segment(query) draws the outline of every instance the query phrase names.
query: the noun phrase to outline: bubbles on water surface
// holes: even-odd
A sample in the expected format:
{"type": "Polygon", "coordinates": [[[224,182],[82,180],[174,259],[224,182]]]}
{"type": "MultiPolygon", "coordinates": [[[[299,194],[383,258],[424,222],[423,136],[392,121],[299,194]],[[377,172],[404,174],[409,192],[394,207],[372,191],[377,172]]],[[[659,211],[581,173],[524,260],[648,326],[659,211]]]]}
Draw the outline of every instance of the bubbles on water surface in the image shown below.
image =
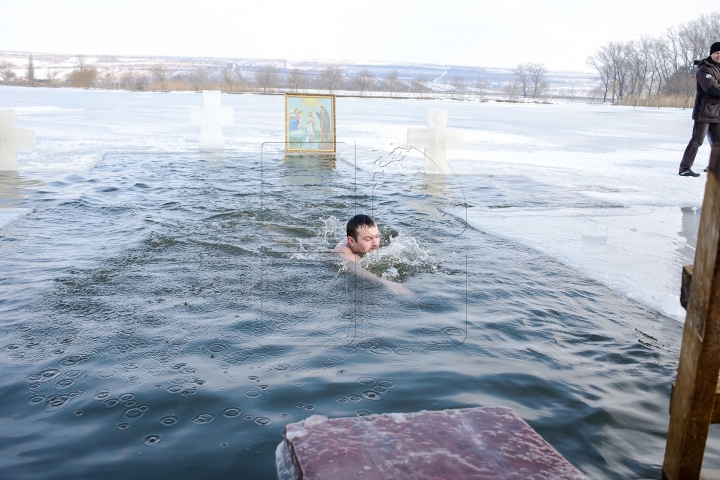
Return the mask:
{"type": "Polygon", "coordinates": [[[256,417],[254,421],[257,425],[264,426],[266,426],[272,424],[272,420],[266,417],[256,417]]]}
{"type": "Polygon", "coordinates": [[[167,388],[166,389],[165,391],[171,394],[177,394],[183,391],[183,387],[180,385],[172,385],[167,388]]]}
{"type": "Polygon", "coordinates": [[[71,355],[66,357],[60,361],[61,365],[66,366],[73,366],[87,361],[89,357],[85,355],[71,355]]]}
{"type": "Polygon", "coordinates": [[[59,375],[61,371],[57,369],[49,368],[29,375],[25,378],[32,382],[45,382],[49,381],[53,379],[59,375]]]}
{"type": "Polygon", "coordinates": [[[359,384],[366,385],[371,385],[375,384],[376,380],[374,377],[361,377],[357,380],[359,384]]]}
{"type": "Polygon", "coordinates": [[[130,424],[125,422],[118,424],[117,427],[118,429],[122,430],[126,429],[130,427],[130,424]]]}
{"type": "Polygon", "coordinates": [[[45,396],[41,395],[34,395],[28,398],[28,403],[31,405],[37,405],[41,403],[45,400],[45,396]]]}
{"type": "Polygon", "coordinates": [[[225,409],[221,412],[224,417],[229,418],[235,418],[241,415],[243,411],[242,409],[234,407],[230,407],[225,409]]]}
{"type": "Polygon", "coordinates": [[[251,420],[255,418],[255,416],[251,414],[247,414],[243,416],[244,421],[245,420],[251,420]]]}
{"type": "Polygon", "coordinates": [[[108,409],[113,408],[121,403],[120,399],[114,398],[109,398],[105,400],[104,400],[102,404],[103,407],[108,409]]]}
{"type": "Polygon", "coordinates": [[[180,422],[180,418],[178,416],[174,415],[165,415],[158,420],[159,425],[163,427],[169,428],[175,426],[180,422]]]}
{"type": "Polygon", "coordinates": [[[57,389],[66,389],[74,385],[75,381],[72,379],[67,378],[63,378],[54,383],[54,387],[57,389]]]}
{"type": "Polygon", "coordinates": [[[56,395],[51,395],[46,398],[45,404],[46,408],[51,409],[58,409],[64,407],[69,401],[71,397],[67,395],[62,395],[54,394],[56,395]]]}
{"type": "Polygon", "coordinates": [[[259,391],[255,390],[248,390],[243,393],[246,397],[251,398],[257,398],[261,396],[263,394],[259,391]]]}
{"type": "Polygon", "coordinates": [[[344,396],[341,396],[336,398],[336,402],[337,402],[342,404],[350,402],[348,398],[344,396]]]}
{"type": "Polygon", "coordinates": [[[215,416],[211,413],[200,413],[194,417],[192,421],[194,424],[203,425],[209,424],[214,422],[215,418],[215,416]]]}
{"type": "Polygon", "coordinates": [[[144,437],[142,442],[145,446],[152,447],[153,447],[159,444],[163,439],[164,438],[160,435],[152,434],[154,435],[149,435],[145,437],[144,437]]]}
{"type": "Polygon", "coordinates": [[[149,406],[144,405],[137,407],[133,407],[126,410],[123,415],[126,418],[130,420],[138,420],[143,417],[144,417],[145,413],[149,410],[149,406]]]}
{"type": "Polygon", "coordinates": [[[370,412],[366,410],[358,410],[354,412],[354,415],[358,417],[362,417],[371,415],[371,412],[370,412]]]}
{"type": "Polygon", "coordinates": [[[364,398],[376,401],[381,399],[382,398],[382,394],[376,391],[372,390],[370,390],[363,392],[362,395],[364,398]]]}
{"type": "Polygon", "coordinates": [[[220,353],[226,350],[227,350],[228,346],[226,344],[220,343],[214,343],[208,346],[208,350],[213,353],[220,353]]]}

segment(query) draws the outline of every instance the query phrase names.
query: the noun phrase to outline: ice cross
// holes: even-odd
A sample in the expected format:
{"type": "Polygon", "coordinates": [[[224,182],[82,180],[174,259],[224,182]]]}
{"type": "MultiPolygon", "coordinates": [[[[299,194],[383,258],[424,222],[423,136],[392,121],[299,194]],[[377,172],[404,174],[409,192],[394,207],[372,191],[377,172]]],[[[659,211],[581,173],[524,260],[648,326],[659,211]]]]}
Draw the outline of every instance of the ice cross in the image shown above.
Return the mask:
{"type": "Polygon", "coordinates": [[[446,149],[450,148],[454,149],[463,147],[463,137],[462,130],[447,128],[448,111],[436,109],[427,109],[428,129],[422,129],[408,128],[408,145],[417,148],[424,148],[425,158],[425,170],[445,172],[447,168],[446,161],[446,149]]]}
{"type": "Polygon", "coordinates": [[[31,129],[27,129],[15,128],[14,124],[15,116],[14,110],[0,110],[0,170],[17,170],[17,150],[31,150],[35,149],[35,132],[31,129]]]}
{"type": "Polygon", "coordinates": [[[221,91],[205,90],[203,92],[204,107],[191,107],[191,123],[194,125],[201,125],[201,130],[199,144],[200,149],[220,149],[224,148],[221,126],[234,124],[234,107],[220,107],[221,99],[221,91]]]}

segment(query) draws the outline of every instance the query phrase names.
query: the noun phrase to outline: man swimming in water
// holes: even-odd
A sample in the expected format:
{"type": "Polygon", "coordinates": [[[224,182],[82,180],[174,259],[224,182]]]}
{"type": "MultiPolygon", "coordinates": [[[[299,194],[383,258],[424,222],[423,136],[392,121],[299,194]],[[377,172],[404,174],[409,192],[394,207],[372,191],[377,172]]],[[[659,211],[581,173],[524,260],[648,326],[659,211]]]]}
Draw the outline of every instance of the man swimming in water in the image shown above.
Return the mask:
{"type": "Polygon", "coordinates": [[[342,258],[354,263],[350,266],[354,274],[362,278],[377,282],[382,284],[392,292],[398,294],[412,295],[414,293],[398,283],[383,279],[363,269],[357,262],[368,252],[379,248],[380,238],[379,230],[376,224],[372,218],[363,214],[352,217],[349,221],[346,228],[347,238],[335,247],[334,252],[338,253],[342,258]]]}

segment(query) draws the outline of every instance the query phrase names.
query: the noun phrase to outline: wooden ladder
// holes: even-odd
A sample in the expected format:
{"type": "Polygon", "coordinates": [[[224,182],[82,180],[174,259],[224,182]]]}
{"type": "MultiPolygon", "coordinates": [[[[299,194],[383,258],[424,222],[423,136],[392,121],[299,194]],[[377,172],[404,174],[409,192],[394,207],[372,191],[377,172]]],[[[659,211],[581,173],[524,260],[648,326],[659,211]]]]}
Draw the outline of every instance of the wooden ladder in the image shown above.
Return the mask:
{"type": "Polygon", "coordinates": [[[718,387],[718,375],[720,371],[720,142],[712,146],[705,193],[702,209],[694,265],[683,267],[682,278],[681,303],[687,312],[676,382],[673,387],[670,403],[670,422],[662,473],[663,480],[699,480],[710,423],[720,423],[720,391],[718,387]]]}

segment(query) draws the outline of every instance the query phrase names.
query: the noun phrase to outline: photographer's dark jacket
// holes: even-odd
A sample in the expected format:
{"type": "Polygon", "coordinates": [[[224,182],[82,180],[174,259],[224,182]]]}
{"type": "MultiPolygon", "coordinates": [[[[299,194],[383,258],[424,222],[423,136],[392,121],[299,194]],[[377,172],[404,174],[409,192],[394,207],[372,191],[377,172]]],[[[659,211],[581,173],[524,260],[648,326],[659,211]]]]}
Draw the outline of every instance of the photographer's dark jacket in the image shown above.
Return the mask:
{"type": "Polygon", "coordinates": [[[709,58],[700,62],[696,77],[697,81],[697,94],[692,117],[696,122],[716,123],[720,123],[720,64],[714,62],[709,58]]]}

